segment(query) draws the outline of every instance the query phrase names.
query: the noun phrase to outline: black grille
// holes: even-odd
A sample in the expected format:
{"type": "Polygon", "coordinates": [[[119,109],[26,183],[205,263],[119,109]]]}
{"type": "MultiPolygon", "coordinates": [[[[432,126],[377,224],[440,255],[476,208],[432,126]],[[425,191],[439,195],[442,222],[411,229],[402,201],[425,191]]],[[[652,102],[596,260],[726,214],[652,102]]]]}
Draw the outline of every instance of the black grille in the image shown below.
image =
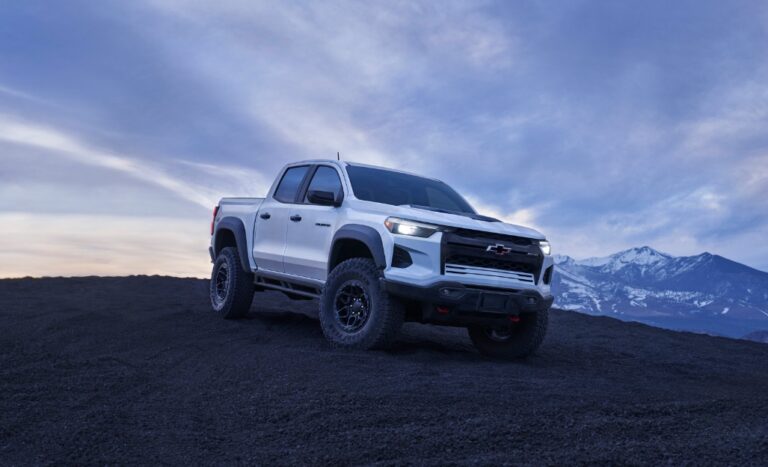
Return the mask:
{"type": "Polygon", "coordinates": [[[467,229],[458,229],[452,232],[455,235],[466,238],[473,239],[485,239],[501,243],[519,245],[523,246],[536,245],[537,241],[529,238],[479,231],[467,229]]]}
{"type": "Polygon", "coordinates": [[[442,270],[444,274],[446,263],[516,272],[529,273],[534,276],[534,282],[538,282],[543,260],[543,256],[536,240],[521,237],[504,235],[462,229],[444,233],[442,239],[442,270]],[[502,245],[508,249],[506,254],[500,255],[486,249],[497,245],[502,245]]]}

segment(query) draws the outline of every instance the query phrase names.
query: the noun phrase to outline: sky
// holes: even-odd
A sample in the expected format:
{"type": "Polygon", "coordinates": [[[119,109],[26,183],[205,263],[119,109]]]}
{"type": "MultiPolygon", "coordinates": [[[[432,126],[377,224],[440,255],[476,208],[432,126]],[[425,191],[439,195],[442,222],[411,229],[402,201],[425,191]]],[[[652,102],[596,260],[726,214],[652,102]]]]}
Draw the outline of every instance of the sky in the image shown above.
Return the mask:
{"type": "Polygon", "coordinates": [[[0,4],[0,277],[151,274],[205,277],[209,272],[208,246],[211,210],[221,196],[263,196],[281,165],[297,160],[334,157],[408,170],[444,180],[466,196],[480,212],[539,229],[551,240],[554,252],[582,259],[645,244],[673,255],[692,255],[707,251],[768,271],[768,3],[759,1],[523,1],[473,2],[162,0],[48,2],[29,0],[0,4]]]}

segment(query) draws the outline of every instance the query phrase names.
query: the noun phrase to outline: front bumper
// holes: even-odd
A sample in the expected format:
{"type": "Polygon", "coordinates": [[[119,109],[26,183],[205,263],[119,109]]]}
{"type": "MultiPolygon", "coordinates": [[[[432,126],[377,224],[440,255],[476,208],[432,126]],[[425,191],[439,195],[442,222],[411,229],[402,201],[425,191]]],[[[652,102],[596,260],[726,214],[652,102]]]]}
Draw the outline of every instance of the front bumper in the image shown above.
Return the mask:
{"type": "Polygon", "coordinates": [[[399,297],[415,301],[423,304],[422,321],[439,323],[460,325],[491,322],[505,320],[523,313],[546,311],[550,308],[554,299],[552,295],[543,296],[536,290],[518,290],[475,287],[451,281],[443,281],[427,286],[414,285],[385,279],[384,283],[386,291],[399,297]]]}

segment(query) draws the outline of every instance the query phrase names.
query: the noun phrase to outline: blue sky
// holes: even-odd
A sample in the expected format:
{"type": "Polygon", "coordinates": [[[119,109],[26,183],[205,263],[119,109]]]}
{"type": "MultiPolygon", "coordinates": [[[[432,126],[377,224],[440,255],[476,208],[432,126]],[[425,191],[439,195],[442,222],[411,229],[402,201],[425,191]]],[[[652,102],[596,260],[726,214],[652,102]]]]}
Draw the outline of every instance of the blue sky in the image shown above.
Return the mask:
{"type": "Polygon", "coordinates": [[[467,196],[480,211],[543,230],[557,251],[581,258],[646,244],[678,256],[711,251],[768,271],[768,4],[759,1],[365,2],[150,1],[102,2],[39,2],[31,0],[0,5],[0,266],[0,276],[156,273],[204,276],[208,270],[206,247],[210,209],[220,195],[263,195],[276,171],[287,161],[341,155],[349,160],[401,168],[441,178],[467,196]]]}

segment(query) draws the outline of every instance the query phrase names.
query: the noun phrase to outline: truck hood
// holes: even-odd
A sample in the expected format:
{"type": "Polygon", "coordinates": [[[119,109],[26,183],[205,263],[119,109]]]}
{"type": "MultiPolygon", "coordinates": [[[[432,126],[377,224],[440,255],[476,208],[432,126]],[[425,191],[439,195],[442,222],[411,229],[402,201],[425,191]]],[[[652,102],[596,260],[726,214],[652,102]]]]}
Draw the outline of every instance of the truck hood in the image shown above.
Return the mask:
{"type": "Polygon", "coordinates": [[[545,239],[544,235],[534,229],[514,224],[481,220],[455,214],[439,212],[406,206],[396,206],[359,200],[355,200],[355,204],[359,203],[359,207],[366,211],[379,213],[383,215],[453,227],[482,231],[506,235],[511,235],[541,240],[545,239]]]}

